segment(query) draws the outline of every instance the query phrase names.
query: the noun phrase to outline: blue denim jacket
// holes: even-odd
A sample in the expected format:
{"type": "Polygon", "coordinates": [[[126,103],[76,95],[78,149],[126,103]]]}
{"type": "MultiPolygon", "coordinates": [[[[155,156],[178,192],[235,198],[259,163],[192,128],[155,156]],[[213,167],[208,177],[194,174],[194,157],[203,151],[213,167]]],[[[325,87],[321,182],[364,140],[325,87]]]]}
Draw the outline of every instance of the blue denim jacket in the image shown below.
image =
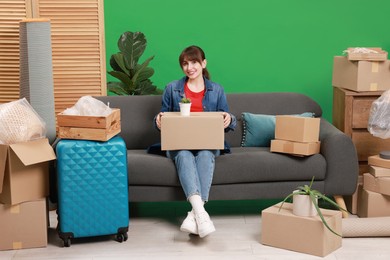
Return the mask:
{"type": "MultiPolygon", "coordinates": [[[[204,97],[202,103],[203,107],[203,111],[208,112],[220,111],[223,112],[229,112],[226,96],[223,89],[220,85],[205,78],[204,77],[205,85],[205,92],[204,97]]],[[[185,95],[184,91],[184,87],[187,77],[183,77],[182,79],[174,81],[168,84],[165,89],[163,94],[162,101],[162,105],[161,112],[176,112],[180,111],[179,102],[185,95]]],[[[229,126],[225,129],[225,132],[235,129],[237,121],[235,116],[229,113],[231,117],[231,122],[229,126]]]]}
{"type": "MultiPolygon", "coordinates": [[[[231,122],[229,126],[225,129],[225,132],[235,129],[237,122],[236,117],[229,112],[226,96],[223,89],[220,85],[209,80],[204,77],[205,85],[205,94],[202,103],[204,112],[216,112],[214,111],[228,112],[231,117],[231,122]]],[[[162,103],[161,112],[180,112],[179,101],[183,98],[185,94],[184,89],[185,82],[187,81],[187,77],[183,77],[182,79],[174,81],[168,84],[165,89],[162,98],[162,103]]],[[[148,153],[162,154],[160,144],[154,144],[148,148],[148,153]]],[[[221,151],[221,154],[226,153],[230,153],[230,147],[225,140],[224,150],[221,151]]],[[[155,116],[154,121],[155,127],[158,129],[155,122],[156,118],[155,116]]]]}

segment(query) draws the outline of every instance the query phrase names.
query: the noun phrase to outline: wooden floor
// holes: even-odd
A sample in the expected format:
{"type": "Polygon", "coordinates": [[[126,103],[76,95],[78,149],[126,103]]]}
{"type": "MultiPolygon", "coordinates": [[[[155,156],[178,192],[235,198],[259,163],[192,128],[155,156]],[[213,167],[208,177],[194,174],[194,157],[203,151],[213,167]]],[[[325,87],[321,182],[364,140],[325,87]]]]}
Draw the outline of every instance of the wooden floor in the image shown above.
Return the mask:
{"type": "Polygon", "coordinates": [[[218,231],[203,239],[181,232],[179,227],[189,208],[187,202],[153,203],[135,203],[131,208],[131,214],[129,236],[127,241],[122,243],[116,242],[112,236],[73,240],[71,247],[67,248],[62,247],[62,242],[58,237],[55,228],[57,223],[55,211],[50,211],[50,226],[48,247],[42,248],[4,251],[0,251],[0,260],[13,259],[100,259],[194,259],[198,260],[219,259],[341,259],[349,260],[354,259],[390,259],[390,238],[343,238],[342,247],[323,258],[310,255],[262,245],[260,241],[261,231],[261,210],[276,203],[275,201],[244,201],[232,202],[209,202],[206,206],[218,231]]]}

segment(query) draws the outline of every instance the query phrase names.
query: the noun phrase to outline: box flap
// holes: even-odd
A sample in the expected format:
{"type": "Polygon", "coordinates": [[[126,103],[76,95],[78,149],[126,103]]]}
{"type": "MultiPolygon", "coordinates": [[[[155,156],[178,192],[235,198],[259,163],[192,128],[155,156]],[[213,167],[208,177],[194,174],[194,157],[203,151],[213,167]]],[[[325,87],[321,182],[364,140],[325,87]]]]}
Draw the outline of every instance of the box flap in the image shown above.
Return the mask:
{"type": "Polygon", "coordinates": [[[2,193],[3,183],[4,175],[5,171],[5,167],[6,163],[7,155],[8,146],[6,145],[0,145],[0,193],[2,193]]]}
{"type": "Polygon", "coordinates": [[[11,148],[22,162],[26,166],[39,163],[56,159],[56,156],[53,149],[50,145],[47,138],[43,139],[40,139],[32,141],[13,144],[10,145],[11,148]]]}

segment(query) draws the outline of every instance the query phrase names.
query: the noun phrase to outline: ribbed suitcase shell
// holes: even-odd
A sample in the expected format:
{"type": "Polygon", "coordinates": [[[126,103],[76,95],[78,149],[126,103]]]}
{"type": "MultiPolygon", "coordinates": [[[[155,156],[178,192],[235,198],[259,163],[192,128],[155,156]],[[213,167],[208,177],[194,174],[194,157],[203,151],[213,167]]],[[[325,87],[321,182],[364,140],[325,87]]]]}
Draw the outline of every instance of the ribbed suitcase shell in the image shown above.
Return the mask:
{"type": "Polygon", "coordinates": [[[84,140],[77,140],[63,139],[58,142],[56,147],[57,159],[58,211],[58,229],[59,235],[64,241],[64,246],[70,246],[70,238],[117,234],[117,240],[120,242],[127,239],[127,234],[129,223],[128,186],[127,163],[127,152],[125,144],[123,140],[119,135],[105,142],[84,140]]]}

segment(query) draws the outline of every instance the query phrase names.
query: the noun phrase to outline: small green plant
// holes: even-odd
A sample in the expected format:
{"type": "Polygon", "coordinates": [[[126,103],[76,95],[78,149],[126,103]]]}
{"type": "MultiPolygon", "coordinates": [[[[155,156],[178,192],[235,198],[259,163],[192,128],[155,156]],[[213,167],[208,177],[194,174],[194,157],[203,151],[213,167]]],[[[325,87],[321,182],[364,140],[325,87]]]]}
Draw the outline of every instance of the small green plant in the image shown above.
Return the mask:
{"type": "Polygon", "coordinates": [[[297,190],[290,194],[285,197],[281,204],[279,208],[279,212],[280,211],[283,205],[287,200],[291,200],[291,198],[295,195],[306,195],[310,196],[311,200],[314,205],[317,212],[326,228],[336,235],[341,237],[341,235],[336,232],[332,229],[330,227],[326,221],[318,205],[318,200],[322,199],[335,207],[340,210],[347,212],[347,210],[339,206],[339,205],[317,190],[312,189],[312,185],[314,180],[314,175],[309,186],[307,185],[297,187],[297,190]]]}
{"type": "Polygon", "coordinates": [[[183,103],[191,103],[191,99],[189,98],[183,97],[180,102],[183,103]]]}

